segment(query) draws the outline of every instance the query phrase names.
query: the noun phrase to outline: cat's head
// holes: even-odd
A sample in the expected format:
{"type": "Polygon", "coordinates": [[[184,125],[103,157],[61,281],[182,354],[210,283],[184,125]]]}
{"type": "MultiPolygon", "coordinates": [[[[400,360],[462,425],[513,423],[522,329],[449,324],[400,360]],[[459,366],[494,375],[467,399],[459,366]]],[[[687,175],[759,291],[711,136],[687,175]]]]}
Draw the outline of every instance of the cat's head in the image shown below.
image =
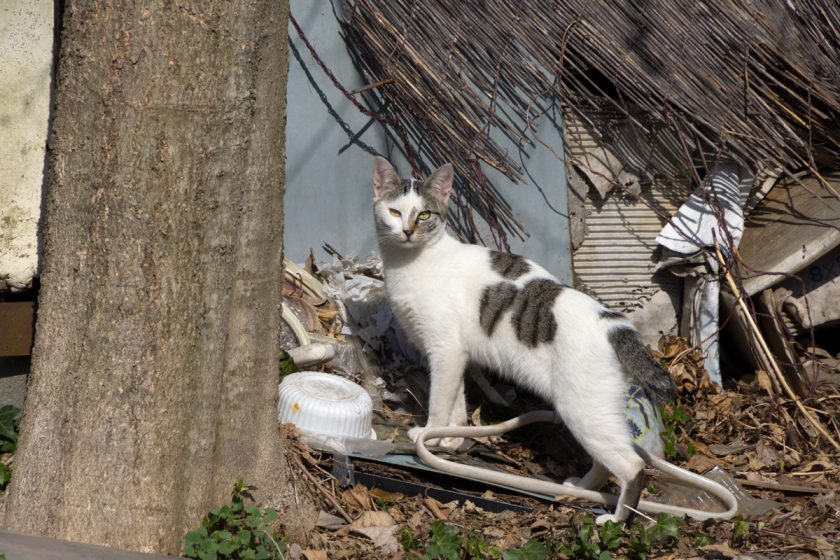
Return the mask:
{"type": "Polygon", "coordinates": [[[376,229],[380,244],[410,248],[422,247],[439,239],[445,232],[446,223],[447,203],[452,190],[453,178],[453,168],[451,164],[446,164],[438,168],[425,180],[408,179],[404,180],[400,179],[392,165],[382,157],[375,157],[373,175],[374,195],[374,210],[376,229]]]}

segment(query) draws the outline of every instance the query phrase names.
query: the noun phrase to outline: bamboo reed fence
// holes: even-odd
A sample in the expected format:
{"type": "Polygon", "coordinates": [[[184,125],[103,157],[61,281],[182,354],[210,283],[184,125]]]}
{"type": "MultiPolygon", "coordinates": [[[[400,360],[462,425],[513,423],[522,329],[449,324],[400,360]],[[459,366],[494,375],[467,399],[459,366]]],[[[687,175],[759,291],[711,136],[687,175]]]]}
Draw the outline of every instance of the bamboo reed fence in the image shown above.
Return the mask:
{"type": "MultiPolygon", "coordinates": [[[[471,217],[476,212],[490,224],[499,246],[505,246],[507,235],[526,233],[498,191],[487,181],[480,164],[489,165],[515,180],[522,171],[516,161],[495,139],[501,134],[525,145],[540,143],[535,124],[548,102],[559,102],[569,119],[591,124],[590,115],[609,105],[643,137],[666,128],[689,159],[700,153],[725,152],[756,169],[808,170],[817,176],[840,165],[840,5],[834,0],[706,0],[699,2],[628,0],[357,0],[347,3],[344,33],[370,86],[352,95],[365,95],[393,129],[416,174],[450,160],[466,180],[459,192],[469,230],[471,217]]],[[[657,173],[655,158],[651,158],[652,173],[657,173]]]]}

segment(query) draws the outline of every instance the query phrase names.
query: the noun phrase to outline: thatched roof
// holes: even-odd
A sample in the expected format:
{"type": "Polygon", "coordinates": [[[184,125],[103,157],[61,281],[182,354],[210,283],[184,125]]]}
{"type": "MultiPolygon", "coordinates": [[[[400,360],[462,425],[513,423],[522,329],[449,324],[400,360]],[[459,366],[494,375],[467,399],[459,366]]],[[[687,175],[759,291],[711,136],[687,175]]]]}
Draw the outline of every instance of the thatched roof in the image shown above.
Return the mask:
{"type": "Polygon", "coordinates": [[[610,104],[643,136],[665,128],[688,158],[700,152],[723,151],[752,166],[809,170],[816,174],[840,167],[840,8],[835,0],[710,0],[699,2],[624,0],[495,0],[479,1],[353,0],[346,26],[348,41],[356,48],[368,82],[386,82],[368,92],[409,134],[409,160],[415,159],[417,168],[451,160],[470,183],[470,204],[493,226],[512,232],[519,228],[499,196],[486,182],[477,161],[493,166],[514,179],[521,169],[488,134],[488,126],[526,142],[540,142],[529,123],[538,116],[545,99],[557,99],[577,122],[588,122],[588,115],[610,104]]]}

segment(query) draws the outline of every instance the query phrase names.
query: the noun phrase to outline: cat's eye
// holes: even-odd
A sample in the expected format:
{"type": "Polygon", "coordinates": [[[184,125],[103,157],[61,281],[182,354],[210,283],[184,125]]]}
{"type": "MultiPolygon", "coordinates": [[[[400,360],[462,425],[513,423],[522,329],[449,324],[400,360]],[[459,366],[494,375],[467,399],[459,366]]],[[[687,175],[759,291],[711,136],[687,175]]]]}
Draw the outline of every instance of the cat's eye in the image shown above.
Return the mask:
{"type": "Polygon", "coordinates": [[[431,212],[427,211],[423,211],[418,214],[417,218],[420,220],[425,220],[430,218],[431,216],[431,212]]]}
{"type": "Polygon", "coordinates": [[[394,217],[401,217],[401,213],[398,210],[394,209],[389,209],[390,215],[394,217]]]}

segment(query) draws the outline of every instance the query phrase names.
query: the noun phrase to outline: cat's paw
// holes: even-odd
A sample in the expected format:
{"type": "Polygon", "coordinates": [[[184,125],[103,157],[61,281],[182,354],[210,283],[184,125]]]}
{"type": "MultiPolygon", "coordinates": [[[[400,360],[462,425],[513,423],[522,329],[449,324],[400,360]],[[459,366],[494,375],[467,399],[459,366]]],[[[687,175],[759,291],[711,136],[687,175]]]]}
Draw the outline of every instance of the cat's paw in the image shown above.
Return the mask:
{"type": "MultiPolygon", "coordinates": [[[[444,438],[434,438],[425,440],[424,444],[428,447],[440,447],[449,450],[454,450],[460,447],[464,443],[464,438],[446,437],[444,438]]],[[[415,427],[407,430],[407,435],[411,441],[416,443],[425,427],[415,427]]]]}
{"type": "Polygon", "coordinates": [[[565,486],[569,486],[577,488],[586,489],[582,483],[582,479],[578,477],[569,477],[564,480],[562,484],[565,486]]]}
{"type": "MultiPolygon", "coordinates": [[[[425,428],[426,427],[420,426],[412,428],[407,431],[407,436],[411,441],[416,443],[420,435],[425,428]]],[[[426,443],[429,444],[428,440],[426,443]]]]}
{"type": "Polygon", "coordinates": [[[439,440],[438,445],[440,447],[448,450],[453,451],[457,449],[462,445],[464,441],[464,437],[446,437],[439,440]]]}

